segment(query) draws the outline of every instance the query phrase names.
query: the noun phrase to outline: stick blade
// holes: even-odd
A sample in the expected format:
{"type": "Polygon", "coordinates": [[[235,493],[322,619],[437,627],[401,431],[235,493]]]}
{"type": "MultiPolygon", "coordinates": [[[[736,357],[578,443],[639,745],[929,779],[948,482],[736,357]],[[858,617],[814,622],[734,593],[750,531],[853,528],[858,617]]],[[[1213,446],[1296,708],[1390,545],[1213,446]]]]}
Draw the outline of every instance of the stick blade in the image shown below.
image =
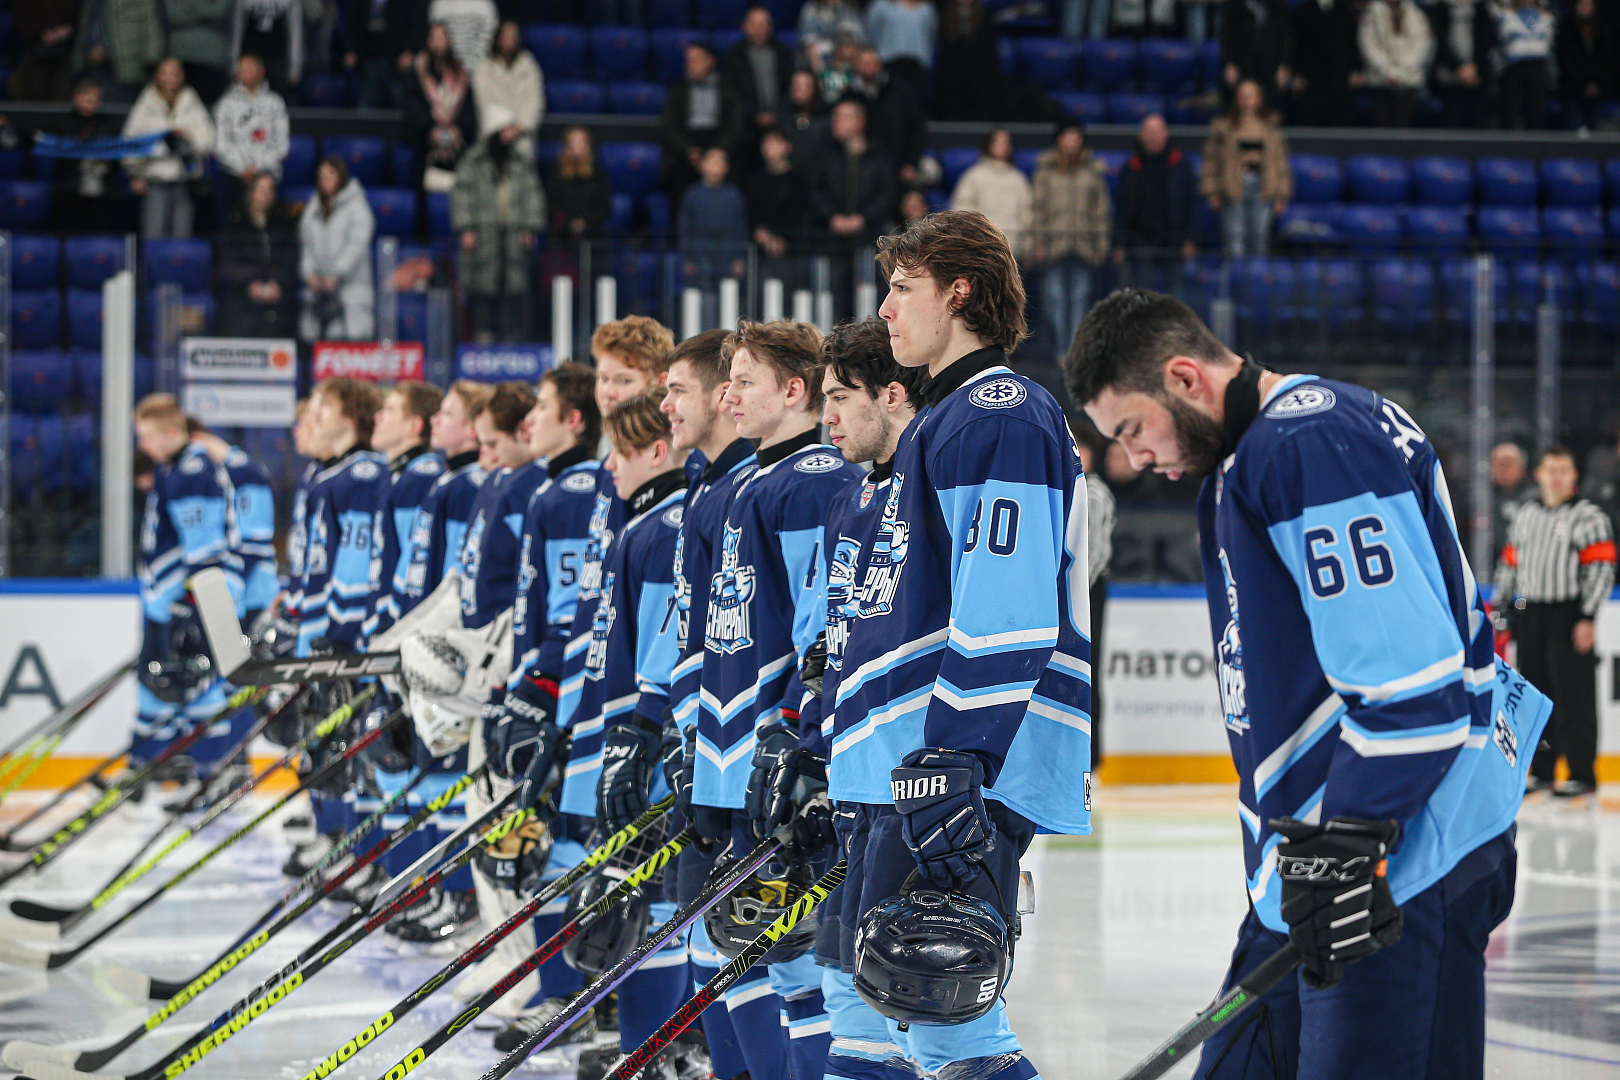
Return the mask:
{"type": "MultiPolygon", "coordinates": [[[[82,1072],[67,1066],[62,1066],[46,1061],[37,1061],[29,1065],[25,1075],[32,1080],[127,1080],[121,1077],[110,1077],[104,1074],[82,1072]]],[[[22,1076],[16,1080],[25,1080],[22,1076]]]]}
{"type": "Polygon", "coordinates": [[[189,582],[208,643],[216,661],[217,669],[227,680],[251,658],[242,628],[236,614],[236,604],[231,595],[225,573],[215,566],[192,574],[189,582]]]}
{"type": "Polygon", "coordinates": [[[9,1068],[19,1071],[27,1071],[40,1062],[64,1068],[72,1068],[79,1055],[77,1051],[56,1047],[50,1047],[24,1040],[14,1040],[6,1043],[0,1051],[0,1061],[9,1068]]]}
{"type": "Polygon", "coordinates": [[[134,1003],[141,1003],[146,1001],[154,980],[145,974],[130,968],[114,965],[96,967],[93,977],[97,986],[109,995],[125,998],[134,1003]]]}
{"type": "Polygon", "coordinates": [[[17,899],[10,902],[10,911],[18,918],[37,923],[60,923],[65,922],[82,913],[83,908],[72,909],[43,904],[23,899],[17,899]]]}
{"type": "Polygon", "coordinates": [[[155,977],[151,977],[148,981],[145,993],[150,1000],[159,1001],[167,1001],[178,995],[190,982],[170,981],[155,977]]]}

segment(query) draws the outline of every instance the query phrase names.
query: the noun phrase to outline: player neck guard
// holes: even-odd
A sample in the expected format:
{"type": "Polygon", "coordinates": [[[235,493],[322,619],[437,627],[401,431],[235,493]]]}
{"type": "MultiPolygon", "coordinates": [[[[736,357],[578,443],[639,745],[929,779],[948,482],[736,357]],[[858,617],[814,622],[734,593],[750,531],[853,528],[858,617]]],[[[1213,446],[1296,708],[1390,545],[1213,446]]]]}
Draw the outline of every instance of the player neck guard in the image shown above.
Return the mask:
{"type": "Polygon", "coordinates": [[[1267,370],[1250,357],[1245,357],[1239,372],[1228,382],[1224,396],[1224,438],[1223,457],[1234,453],[1241,438],[1258,414],[1260,406],[1259,381],[1267,370]]]}

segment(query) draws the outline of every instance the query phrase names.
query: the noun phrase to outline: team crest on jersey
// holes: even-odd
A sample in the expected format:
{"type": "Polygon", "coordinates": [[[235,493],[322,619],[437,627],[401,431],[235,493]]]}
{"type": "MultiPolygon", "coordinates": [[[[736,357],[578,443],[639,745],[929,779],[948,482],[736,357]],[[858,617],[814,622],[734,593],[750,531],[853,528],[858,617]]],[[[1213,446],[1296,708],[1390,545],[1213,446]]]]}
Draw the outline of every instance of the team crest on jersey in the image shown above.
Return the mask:
{"type": "Polygon", "coordinates": [[[517,581],[513,607],[513,624],[515,628],[527,628],[527,609],[529,592],[537,576],[537,572],[531,559],[532,535],[524,534],[522,542],[519,563],[519,573],[517,581]]]}
{"type": "Polygon", "coordinates": [[[850,632],[850,620],[858,616],[858,605],[856,601],[856,580],[860,549],[859,541],[840,536],[833,547],[828,578],[828,620],[826,640],[829,667],[840,671],[850,632]]]}
{"type": "Polygon", "coordinates": [[[477,579],[481,562],[482,550],[482,537],[486,529],[487,517],[484,513],[480,512],[471,523],[463,541],[462,552],[463,557],[462,574],[464,582],[461,603],[464,616],[471,617],[477,614],[476,591],[473,584],[477,579]]]}
{"type": "Polygon", "coordinates": [[[1246,684],[1243,670],[1241,638],[1239,628],[1237,591],[1226,554],[1223,548],[1218,554],[1226,587],[1226,598],[1229,610],[1229,619],[1217,645],[1217,665],[1218,683],[1226,726],[1238,734],[1246,733],[1250,725],[1246,707],[1246,684]]]}
{"type": "Polygon", "coordinates": [[[888,614],[893,610],[892,603],[909,550],[909,523],[898,519],[897,514],[900,495],[905,482],[905,474],[895,474],[872,547],[872,553],[856,599],[858,617],[864,619],[888,614]]]}
{"type": "Polygon", "coordinates": [[[679,653],[684,654],[689,640],[690,622],[690,609],[692,594],[690,583],[684,572],[684,555],[685,533],[681,532],[677,534],[673,558],[673,586],[676,609],[676,648],[679,653]]]}
{"type": "Polygon", "coordinates": [[[350,469],[350,473],[353,478],[364,481],[376,478],[379,474],[379,467],[376,463],[362,460],[355,463],[350,469]]]}
{"type": "Polygon", "coordinates": [[[1321,413],[1334,407],[1336,399],[1332,391],[1324,386],[1306,384],[1287,391],[1279,395],[1265,410],[1266,417],[1282,419],[1295,418],[1321,413]]]}
{"type": "Polygon", "coordinates": [[[307,545],[305,551],[305,572],[307,576],[314,577],[326,575],[328,566],[327,546],[328,542],[326,522],[322,516],[316,515],[309,524],[307,545]]]}
{"type": "Polygon", "coordinates": [[[570,474],[561,481],[561,486],[568,491],[578,493],[593,491],[597,485],[597,479],[591,471],[581,471],[570,474]]]}
{"type": "Polygon", "coordinates": [[[584,664],[586,678],[592,681],[600,680],[604,673],[607,654],[607,640],[615,621],[614,596],[615,574],[609,572],[605,576],[599,601],[592,622],[591,637],[584,664]]]}
{"type": "Polygon", "coordinates": [[[432,454],[425,454],[420,456],[410,464],[410,470],[414,473],[426,475],[433,475],[439,473],[443,467],[443,461],[432,454]]]}
{"type": "Polygon", "coordinates": [[[1022,403],[1028,397],[1026,388],[1016,379],[1003,377],[991,380],[975,387],[969,394],[969,401],[980,407],[990,409],[1004,409],[1014,407],[1022,403]]]}
{"type": "Polygon", "coordinates": [[[204,459],[199,455],[190,455],[183,459],[180,463],[179,467],[180,471],[190,474],[200,473],[205,469],[204,459]]]}
{"type": "Polygon", "coordinates": [[[588,538],[580,575],[580,600],[591,599],[598,595],[601,587],[604,553],[613,539],[613,531],[607,528],[607,521],[612,502],[612,494],[599,492],[596,498],[588,526],[588,538]]]}
{"type": "Polygon", "coordinates": [[[726,525],[723,532],[720,570],[712,576],[706,624],[705,648],[727,655],[751,647],[750,606],[755,590],[755,568],[751,565],[741,565],[739,559],[740,529],[726,525]]]}
{"type": "Polygon", "coordinates": [[[684,522],[684,506],[677,505],[669,509],[662,515],[660,520],[668,527],[674,529],[679,529],[684,522]]]}
{"type": "Polygon", "coordinates": [[[794,467],[796,471],[813,474],[831,472],[842,466],[844,462],[841,456],[825,453],[813,453],[800,460],[794,467]]]}

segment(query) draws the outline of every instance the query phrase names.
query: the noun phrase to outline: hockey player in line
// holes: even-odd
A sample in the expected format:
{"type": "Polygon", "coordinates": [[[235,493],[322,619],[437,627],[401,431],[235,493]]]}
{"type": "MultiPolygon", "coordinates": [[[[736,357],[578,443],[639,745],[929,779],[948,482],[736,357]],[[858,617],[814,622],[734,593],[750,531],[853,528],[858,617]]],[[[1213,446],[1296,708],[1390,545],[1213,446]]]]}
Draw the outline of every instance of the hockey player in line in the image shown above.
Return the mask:
{"type": "Polygon", "coordinates": [[[275,528],[275,507],[268,472],[241,448],[212,433],[198,421],[187,416],[188,431],[193,442],[203,446],[212,461],[223,467],[233,495],[236,546],[234,552],[242,562],[243,591],[240,616],[243,626],[252,627],[264,611],[271,606],[279,589],[274,542],[275,528]]]}
{"type": "Polygon", "coordinates": [[[1027,334],[1020,273],[1003,233],[978,212],[956,211],[928,216],[878,243],[890,290],[880,309],[897,363],[929,372],[920,412],[899,441],[881,520],[849,573],[854,605],[831,709],[829,795],[839,804],[849,873],[842,887],[840,965],[864,1000],[884,1016],[887,1037],[921,1073],[970,1076],[978,1080],[1023,1080],[1038,1075],[1008,1024],[1002,994],[1017,924],[1018,861],[1036,831],[1089,834],[1089,627],[1085,495],[1077,450],[1060,406],[1044,389],[1006,367],[1006,355],[1027,334]],[[927,963],[929,954],[960,949],[979,961],[941,972],[927,963]]]}
{"type": "Polygon", "coordinates": [[[431,420],[430,446],[446,457],[446,468],[420,506],[410,543],[410,560],[405,589],[397,598],[401,617],[410,611],[440,584],[448,567],[456,566],[475,497],[488,473],[480,464],[480,448],[473,418],[483,410],[493,392],[489,386],[467,380],[454,381],[431,420]]]}
{"type": "Polygon", "coordinates": [[[1265,995],[1246,1022],[1232,1024],[1206,1043],[1197,1076],[1226,1078],[1478,1078],[1484,1074],[1485,947],[1512,904],[1515,880],[1514,824],[1530,763],[1550,710],[1548,699],[1492,654],[1493,634],[1461,546],[1441,463],[1423,431],[1402,407],[1364,388],[1308,375],[1273,373],[1235,355],[1180,300],[1141,289],[1118,290],[1088,313],[1063,364],[1070,392],[1105,435],[1118,439],[1136,469],[1203,477],[1198,510],[1205,579],[1230,745],[1237,770],[1251,908],[1240,928],[1228,983],[1291,941],[1303,955],[1303,969],[1265,995]]]}

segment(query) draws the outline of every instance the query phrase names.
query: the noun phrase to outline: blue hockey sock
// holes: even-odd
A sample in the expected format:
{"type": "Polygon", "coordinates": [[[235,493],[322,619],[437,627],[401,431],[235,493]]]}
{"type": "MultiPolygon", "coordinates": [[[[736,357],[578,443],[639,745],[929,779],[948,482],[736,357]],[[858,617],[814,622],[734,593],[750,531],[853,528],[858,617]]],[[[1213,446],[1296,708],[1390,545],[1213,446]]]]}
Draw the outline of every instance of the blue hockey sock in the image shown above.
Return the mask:
{"type": "Polygon", "coordinates": [[[678,1009],[688,995],[688,964],[685,944],[678,936],[673,947],[659,950],[618,986],[619,1032],[621,1050],[627,1053],[638,1046],[678,1009]]]}
{"type": "Polygon", "coordinates": [[[754,1077],[783,1077],[788,1075],[786,1030],[781,1021],[781,999],[772,989],[767,972],[756,966],[741,977],[723,996],[732,1024],[736,1031],[748,1072],[754,1077]]]}
{"type": "MultiPolygon", "coordinates": [[[[736,1031],[725,1003],[721,1000],[710,1005],[699,1017],[709,1049],[711,1063],[718,1080],[730,1080],[747,1070],[747,1063],[743,1056],[736,1031]]],[[[689,930],[689,952],[691,959],[688,969],[692,990],[704,985],[718,973],[721,958],[703,930],[701,922],[696,922],[689,930]]]]}

